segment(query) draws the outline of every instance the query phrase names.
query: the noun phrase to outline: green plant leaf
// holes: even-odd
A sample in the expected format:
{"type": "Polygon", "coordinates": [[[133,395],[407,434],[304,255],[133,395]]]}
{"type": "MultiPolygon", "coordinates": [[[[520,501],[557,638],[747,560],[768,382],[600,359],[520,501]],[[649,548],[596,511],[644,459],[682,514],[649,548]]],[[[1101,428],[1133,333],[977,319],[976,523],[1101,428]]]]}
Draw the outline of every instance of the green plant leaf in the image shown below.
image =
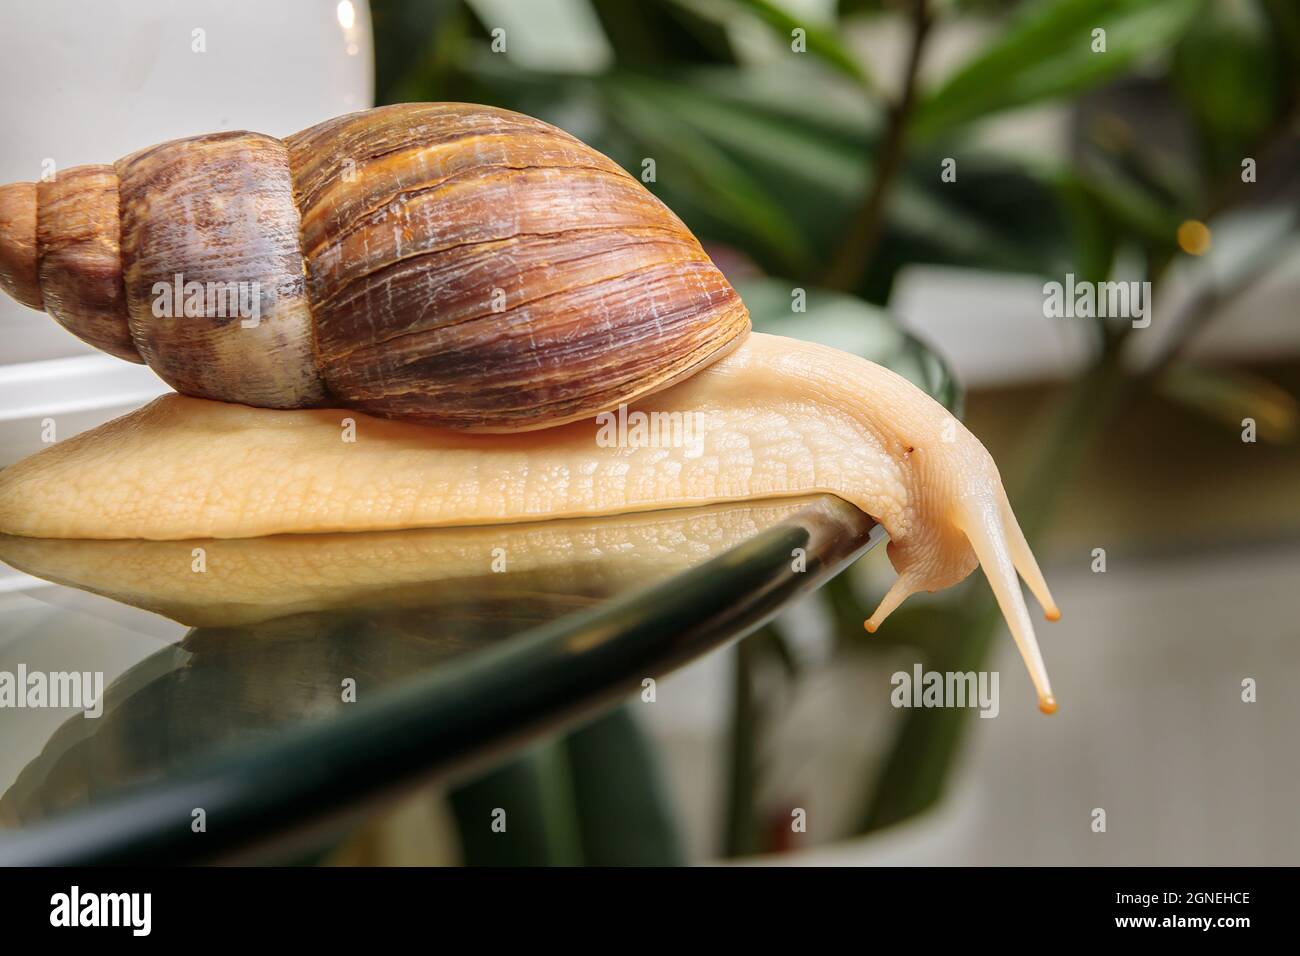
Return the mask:
{"type": "Polygon", "coordinates": [[[475,866],[581,865],[583,861],[578,819],[565,747],[562,739],[553,739],[531,749],[527,753],[453,790],[448,798],[459,829],[465,865],[475,866]],[[493,830],[493,823],[504,810],[505,832],[493,830]]]}
{"type": "Polygon", "coordinates": [[[625,67],[644,67],[675,62],[716,62],[735,63],[725,26],[699,16],[697,12],[684,8],[672,0],[642,0],[634,4],[623,0],[592,0],[592,4],[616,53],[619,65],[625,67]]]}
{"type": "Polygon", "coordinates": [[[739,643],[734,650],[732,700],[726,759],[726,783],[723,822],[723,856],[737,857],[758,853],[762,844],[761,812],[757,800],[760,775],[758,749],[763,730],[762,706],[754,674],[761,651],[759,638],[768,632],[764,629],[739,643]]]}
{"type": "Polygon", "coordinates": [[[656,97],[645,95],[633,84],[605,82],[600,89],[610,107],[608,117],[627,137],[640,142],[645,148],[645,155],[656,158],[657,176],[669,181],[674,189],[688,193],[696,205],[718,219],[735,226],[761,243],[768,257],[795,271],[804,271],[811,260],[811,250],[802,231],[783,206],[758,184],[744,167],[682,121],[656,97]]]}
{"type": "Polygon", "coordinates": [[[847,76],[866,89],[873,89],[873,81],[867,69],[840,41],[832,31],[819,24],[795,15],[773,0],[717,0],[702,7],[698,2],[688,3],[684,0],[675,0],[685,7],[706,16],[715,9],[722,19],[726,19],[728,10],[744,10],[770,27],[786,45],[791,43],[794,29],[803,29],[807,52],[847,76]]]}
{"type": "Polygon", "coordinates": [[[1198,128],[1208,173],[1214,178],[1239,165],[1241,159],[1273,121],[1283,106],[1282,67],[1268,33],[1268,24],[1254,6],[1215,4],[1190,28],[1178,46],[1171,72],[1173,87],[1188,108],[1198,128]]]}
{"type": "Polygon", "coordinates": [[[1045,0],[1032,4],[1009,25],[1003,36],[965,65],[923,101],[914,120],[914,131],[923,136],[1006,109],[1083,91],[1125,72],[1143,57],[1171,46],[1194,20],[1203,0],[1045,0]],[[1093,52],[1093,30],[1105,29],[1106,52],[1093,52]]]}
{"type": "MultiPolygon", "coordinates": [[[[1167,250],[1175,250],[1177,228],[1184,218],[1178,210],[1169,208],[1110,164],[1099,164],[1085,176],[1081,176],[1072,169],[1062,168],[1044,174],[1077,213],[1094,217],[1098,220],[1092,227],[1109,229],[1117,242],[1120,237],[1136,238],[1147,244],[1167,250]]],[[[1095,269],[1095,256],[1105,253],[1094,250],[1093,257],[1079,262],[1095,269]]]]}
{"type": "Polygon", "coordinates": [[[460,836],[466,865],[592,865],[680,865],[685,862],[681,839],[667,799],[654,749],[624,706],[609,712],[567,735],[556,737],[454,789],[448,796],[460,836]],[[505,830],[499,833],[490,826],[498,810],[505,810],[505,830]]]}
{"type": "Polygon", "coordinates": [[[673,815],[655,746],[634,720],[630,709],[640,703],[620,707],[569,735],[566,743],[585,866],[661,866],[682,865],[686,862],[683,839],[673,815]]]}
{"type": "Polygon", "coordinates": [[[837,0],[837,12],[839,17],[876,14],[884,12],[885,8],[884,0],[837,0]]]}
{"type": "Polygon", "coordinates": [[[459,0],[386,0],[371,5],[375,48],[383,54],[375,57],[375,100],[380,105],[420,98],[420,90],[441,87],[455,47],[466,39],[472,26],[472,18],[459,0]]]}
{"type": "MultiPolygon", "coordinates": [[[[753,72],[745,69],[696,68],[651,74],[618,70],[599,78],[527,74],[488,54],[466,63],[487,101],[538,115],[568,129],[639,176],[643,157],[655,157],[659,176],[650,186],[700,237],[744,251],[767,271],[806,280],[839,241],[844,218],[866,186],[879,133],[879,113],[838,79],[794,66],[753,72]]],[[[941,151],[920,153],[901,173],[878,256],[859,291],[874,301],[886,301],[895,270],[912,261],[1037,273],[1057,272],[1069,250],[1060,201],[1043,178],[997,154],[966,156],[959,181],[936,188],[941,151]]]]}
{"type": "Polygon", "coordinates": [[[1058,188],[1068,215],[1073,242],[1073,270],[1079,278],[1093,283],[1107,280],[1113,268],[1118,246],[1118,232],[1111,217],[1084,184],[1071,178],[1062,181],[1058,188]]]}
{"type": "MultiPolygon", "coordinates": [[[[718,78],[742,71],[698,71],[679,81],[640,76],[618,78],[654,101],[745,170],[752,182],[785,211],[812,248],[823,258],[839,239],[843,217],[866,185],[878,136],[877,116],[859,104],[854,109],[801,115],[794,103],[768,98],[751,101],[718,78]]],[[[868,282],[883,300],[894,268],[908,257],[913,260],[1036,272],[1048,270],[1065,255],[1061,212],[1050,189],[999,157],[972,157],[965,162],[960,180],[935,189],[940,157],[925,155],[908,164],[898,183],[895,200],[888,211],[889,243],[868,282]]],[[[754,253],[742,236],[717,237],[754,253]]],[[[661,176],[661,197],[668,201],[674,182],[661,176]]],[[[778,262],[772,271],[804,275],[778,262]]],[[[677,209],[692,226],[699,227],[684,209],[677,209]]]]}
{"type": "Polygon", "coordinates": [[[1222,368],[1213,369],[1181,364],[1168,370],[1158,381],[1158,392],[1166,398],[1193,409],[1234,431],[1241,431],[1243,419],[1250,418],[1256,422],[1258,439],[1272,443],[1283,444],[1292,441],[1300,430],[1300,405],[1292,395],[1263,377],[1247,371],[1222,368]]]}

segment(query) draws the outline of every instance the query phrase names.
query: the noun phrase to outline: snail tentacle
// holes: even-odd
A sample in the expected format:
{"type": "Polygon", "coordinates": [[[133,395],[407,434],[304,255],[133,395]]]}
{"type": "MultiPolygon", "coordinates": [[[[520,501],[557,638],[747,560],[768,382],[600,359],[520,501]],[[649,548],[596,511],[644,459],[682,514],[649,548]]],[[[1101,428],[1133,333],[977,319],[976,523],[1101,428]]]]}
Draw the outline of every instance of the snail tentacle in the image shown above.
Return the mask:
{"type": "MultiPolygon", "coordinates": [[[[1019,651],[1026,665],[1038,696],[1040,709],[1047,713],[1055,712],[1056,702],[1017,575],[1017,568],[1011,553],[1009,526],[1019,534],[1019,526],[1012,515],[1010,522],[1004,522],[999,502],[986,497],[963,499],[958,507],[957,522],[973,548],[1019,651]]],[[[1056,610],[1049,595],[1045,604],[1056,610]]]]}

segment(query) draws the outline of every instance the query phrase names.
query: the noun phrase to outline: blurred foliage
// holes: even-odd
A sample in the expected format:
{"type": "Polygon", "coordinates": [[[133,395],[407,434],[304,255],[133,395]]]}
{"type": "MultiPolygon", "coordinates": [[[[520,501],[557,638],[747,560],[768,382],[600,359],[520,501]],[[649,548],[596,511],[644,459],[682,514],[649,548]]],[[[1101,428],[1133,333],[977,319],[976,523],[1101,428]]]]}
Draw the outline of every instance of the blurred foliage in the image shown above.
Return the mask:
{"type": "Polygon", "coordinates": [[[1081,92],[1126,72],[1141,58],[1164,48],[1186,31],[1203,0],[1064,0],[1022,6],[997,38],[923,100],[915,121],[919,134],[938,136],[958,125],[983,118],[1010,107],[1022,106],[1081,92]],[[1104,49],[1097,49],[1104,38],[1104,49]]]}
{"type": "Polygon", "coordinates": [[[648,741],[624,706],[557,740],[547,742],[451,792],[450,799],[466,862],[472,865],[641,865],[676,865],[685,862],[678,834],[648,741]],[[490,824],[499,817],[508,829],[498,832],[490,824]]]}
{"type": "MultiPolygon", "coordinates": [[[[579,0],[542,4],[457,0],[373,0],[379,101],[456,100],[490,103],[542,117],[585,140],[640,177],[644,158],[655,159],[656,177],[646,185],[679,214],[724,265],[746,262],[794,287],[826,282],[882,306],[901,267],[928,263],[1040,275],[1106,279],[1122,259],[1159,288],[1175,265],[1205,287],[1173,323],[1181,334],[1137,376],[1125,372],[1127,327],[1096,323],[1096,364],[1027,432],[1037,451],[1025,472],[1008,480],[1030,539],[1048,520],[1056,497],[1087,442],[1135,389],[1150,388],[1230,425],[1249,407],[1258,411],[1267,440],[1294,435],[1295,404],[1255,377],[1186,366],[1181,349],[1226,297],[1209,270],[1178,249],[1178,224],[1296,203],[1300,4],[1281,0],[837,0],[820,20],[803,14],[811,5],[780,0],[579,0]],[[1025,108],[1053,111],[1071,130],[1063,151],[1035,153],[1009,142],[998,122],[1025,108]],[[609,55],[529,67],[529,53],[557,29],[581,33],[609,55]],[[916,54],[917,66],[890,76],[862,52],[886,27],[916,54]],[[927,43],[942,32],[980,41],[952,67],[939,72],[925,57],[927,43]],[[490,30],[506,26],[509,49],[491,53],[490,30]],[[1242,158],[1258,162],[1257,182],[1242,188],[1242,158]],[[942,162],[960,156],[957,181],[941,180],[942,162]],[[794,30],[802,30],[806,53],[791,48],[794,30]],[[556,25],[557,9],[585,14],[556,25]],[[1105,53],[1095,51],[1097,29],[1105,30],[1105,53]]],[[[848,645],[863,653],[901,642],[918,648],[938,670],[978,668],[998,624],[986,587],[968,587],[944,604],[904,610],[873,645],[861,640],[861,610],[871,603],[842,576],[823,591],[848,645]]],[[[864,827],[884,826],[925,809],[942,795],[967,715],[953,710],[917,710],[901,718],[891,758],[869,784],[864,827]]],[[[761,730],[773,716],[743,671],[781,645],[766,631],[739,659],[726,843],[733,853],[764,850],[753,795],[761,730]]],[[[804,331],[842,340],[824,313],[805,317],[804,331]]],[[[1233,281],[1237,292],[1269,266],[1263,260],[1233,281]]],[[[841,307],[834,322],[851,326],[855,309],[841,307]]]]}

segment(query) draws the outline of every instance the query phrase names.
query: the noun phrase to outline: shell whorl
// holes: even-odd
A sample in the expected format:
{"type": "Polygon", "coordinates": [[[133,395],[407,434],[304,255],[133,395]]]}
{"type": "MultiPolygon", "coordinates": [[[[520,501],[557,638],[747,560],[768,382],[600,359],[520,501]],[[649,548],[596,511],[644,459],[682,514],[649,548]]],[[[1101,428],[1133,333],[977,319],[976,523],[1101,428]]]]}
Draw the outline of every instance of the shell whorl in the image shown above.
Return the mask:
{"type": "Polygon", "coordinates": [[[65,170],[49,183],[0,186],[0,287],[26,305],[44,309],[73,333],[120,357],[146,362],[178,392],[280,409],[339,404],[387,417],[480,431],[526,430],[581,418],[666,387],[731,350],[750,328],[746,308],[685,226],[636,180],[607,158],[549,124],[509,111],[462,104],[408,104],[345,115],[281,140],[253,133],[222,133],[165,143],[108,165],[65,170]],[[185,315],[182,293],[191,284],[257,297],[256,321],[233,311],[185,315]]]}

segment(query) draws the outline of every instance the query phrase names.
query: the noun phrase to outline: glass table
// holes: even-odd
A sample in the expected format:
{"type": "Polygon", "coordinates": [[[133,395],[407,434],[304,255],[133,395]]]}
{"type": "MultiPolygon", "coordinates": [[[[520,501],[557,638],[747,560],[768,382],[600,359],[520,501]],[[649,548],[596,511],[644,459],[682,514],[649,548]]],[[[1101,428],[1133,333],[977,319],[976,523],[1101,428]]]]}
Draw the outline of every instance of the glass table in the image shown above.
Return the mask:
{"type": "MultiPolygon", "coordinates": [[[[0,864],[86,864],[292,859],[362,820],[378,804],[429,780],[463,777],[609,709],[675,668],[755,630],[794,598],[819,586],[882,540],[884,532],[860,511],[829,495],[617,516],[501,526],[198,542],[79,541],[0,538],[0,671],[103,673],[106,684],[97,717],[70,710],[0,708],[0,864]],[[181,575],[199,559],[204,572],[181,575]]],[[[953,407],[957,392],[942,363],[878,312],[828,294],[810,296],[809,314],[782,317],[790,292],[769,280],[741,288],[761,329],[819,339],[892,366],[953,407]]]]}

